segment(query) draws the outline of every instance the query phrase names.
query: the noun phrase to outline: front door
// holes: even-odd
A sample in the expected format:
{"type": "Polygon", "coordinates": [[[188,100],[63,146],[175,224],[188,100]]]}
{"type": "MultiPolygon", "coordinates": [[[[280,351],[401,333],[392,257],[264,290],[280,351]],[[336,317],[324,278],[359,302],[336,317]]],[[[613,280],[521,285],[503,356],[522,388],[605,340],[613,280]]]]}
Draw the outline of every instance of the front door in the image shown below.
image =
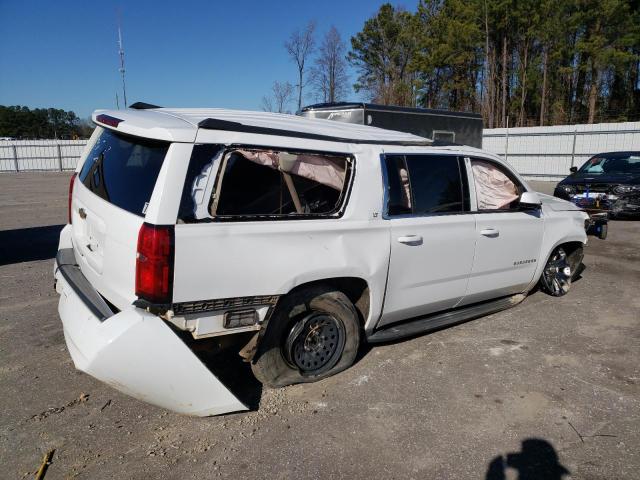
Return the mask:
{"type": "Polygon", "coordinates": [[[541,210],[522,210],[518,203],[518,197],[526,189],[506,166],[483,159],[479,160],[471,159],[472,186],[477,198],[476,229],[476,253],[465,299],[461,304],[469,304],[523,292],[532,280],[537,266],[544,230],[544,221],[541,210]],[[508,193],[500,192],[503,188],[507,190],[513,189],[513,199],[508,193]]]}

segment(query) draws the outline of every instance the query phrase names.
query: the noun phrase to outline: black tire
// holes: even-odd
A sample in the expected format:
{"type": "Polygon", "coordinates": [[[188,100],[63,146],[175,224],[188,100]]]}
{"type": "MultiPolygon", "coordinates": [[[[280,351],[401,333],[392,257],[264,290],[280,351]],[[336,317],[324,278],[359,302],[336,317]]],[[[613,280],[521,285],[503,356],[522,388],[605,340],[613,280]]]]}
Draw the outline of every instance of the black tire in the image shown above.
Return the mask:
{"type": "Polygon", "coordinates": [[[270,387],[281,387],[297,383],[314,382],[335,374],[351,366],[355,360],[360,342],[360,325],[355,307],[345,294],[329,286],[316,286],[291,293],[281,300],[269,322],[265,333],[258,346],[257,352],[252,362],[252,370],[257,379],[263,384],[270,387]]]}
{"type": "Polygon", "coordinates": [[[560,246],[555,249],[551,254],[543,270],[539,283],[541,290],[552,296],[558,297],[566,295],[570,290],[573,278],[578,273],[583,255],[582,248],[578,248],[574,250],[569,255],[564,247],[560,246]]]}
{"type": "Polygon", "coordinates": [[[602,224],[600,228],[601,228],[600,234],[598,238],[602,240],[604,240],[607,238],[608,234],[608,224],[606,223],[604,224],[602,224]]]}

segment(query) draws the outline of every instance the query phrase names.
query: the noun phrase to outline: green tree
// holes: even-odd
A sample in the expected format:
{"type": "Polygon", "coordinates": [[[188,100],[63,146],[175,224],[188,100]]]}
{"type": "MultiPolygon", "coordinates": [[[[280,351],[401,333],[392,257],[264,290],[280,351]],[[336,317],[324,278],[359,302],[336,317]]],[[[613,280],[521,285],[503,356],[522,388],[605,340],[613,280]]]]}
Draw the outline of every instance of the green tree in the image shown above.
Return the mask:
{"type": "Polygon", "coordinates": [[[638,24],[633,22],[637,19],[637,10],[633,16],[630,8],[632,2],[621,0],[578,0],[579,9],[576,14],[581,30],[581,34],[576,44],[576,51],[581,55],[580,69],[584,72],[588,87],[586,97],[588,114],[587,123],[593,123],[596,118],[599,100],[603,93],[604,89],[612,86],[612,80],[616,79],[620,80],[621,71],[631,68],[638,58],[634,55],[633,48],[638,46],[638,24]]]}
{"type": "Polygon", "coordinates": [[[414,81],[415,73],[410,67],[417,47],[415,17],[408,12],[398,9],[387,3],[381,6],[377,14],[372,18],[366,21],[362,31],[351,38],[351,50],[348,55],[348,60],[357,69],[359,76],[354,87],[357,92],[365,91],[373,102],[406,106],[415,105],[414,81]]]}
{"type": "Polygon", "coordinates": [[[419,104],[427,107],[447,108],[457,110],[478,110],[478,95],[477,84],[481,70],[483,38],[478,12],[479,1],[451,0],[447,2],[436,0],[420,0],[416,15],[417,19],[418,47],[412,67],[417,73],[418,87],[420,94],[419,104]]]}
{"type": "Polygon", "coordinates": [[[64,138],[73,138],[87,135],[87,128],[79,119],[74,112],[51,108],[45,109],[30,109],[24,106],[0,106],[0,136],[31,139],[39,138],[43,139],[64,138]]]}
{"type": "Polygon", "coordinates": [[[370,98],[382,103],[477,111],[482,113],[487,127],[518,126],[621,120],[640,120],[640,0],[419,0],[414,14],[384,4],[352,39],[349,59],[359,72],[356,89],[368,92],[370,98]]]}

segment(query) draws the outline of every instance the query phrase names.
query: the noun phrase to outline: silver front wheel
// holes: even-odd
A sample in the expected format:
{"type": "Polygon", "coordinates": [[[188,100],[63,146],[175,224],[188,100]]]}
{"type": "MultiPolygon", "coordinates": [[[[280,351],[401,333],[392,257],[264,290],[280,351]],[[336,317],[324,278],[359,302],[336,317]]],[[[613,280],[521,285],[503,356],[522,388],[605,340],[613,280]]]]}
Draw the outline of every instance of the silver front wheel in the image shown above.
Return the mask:
{"type": "Polygon", "coordinates": [[[561,246],[553,252],[544,268],[541,279],[541,286],[544,291],[550,295],[559,297],[565,295],[570,290],[573,273],[572,268],[565,250],[561,246]]]}

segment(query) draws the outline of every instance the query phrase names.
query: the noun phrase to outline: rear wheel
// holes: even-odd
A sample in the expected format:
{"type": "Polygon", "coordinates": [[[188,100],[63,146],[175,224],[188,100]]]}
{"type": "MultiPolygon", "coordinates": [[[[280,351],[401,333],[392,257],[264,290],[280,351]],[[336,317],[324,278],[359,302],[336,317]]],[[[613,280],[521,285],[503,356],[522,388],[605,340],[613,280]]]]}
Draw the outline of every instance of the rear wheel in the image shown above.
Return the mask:
{"type": "Polygon", "coordinates": [[[545,266],[541,276],[540,283],[542,290],[550,295],[559,297],[565,295],[570,290],[572,278],[574,273],[573,268],[570,262],[568,255],[563,247],[559,247],[554,250],[545,266]]]}
{"type": "Polygon", "coordinates": [[[252,364],[252,369],[257,379],[267,386],[280,387],[296,383],[313,382],[327,377],[346,369],[354,362],[360,342],[360,327],[356,310],[345,294],[329,286],[315,286],[289,295],[282,300],[270,321],[252,364]]]}

